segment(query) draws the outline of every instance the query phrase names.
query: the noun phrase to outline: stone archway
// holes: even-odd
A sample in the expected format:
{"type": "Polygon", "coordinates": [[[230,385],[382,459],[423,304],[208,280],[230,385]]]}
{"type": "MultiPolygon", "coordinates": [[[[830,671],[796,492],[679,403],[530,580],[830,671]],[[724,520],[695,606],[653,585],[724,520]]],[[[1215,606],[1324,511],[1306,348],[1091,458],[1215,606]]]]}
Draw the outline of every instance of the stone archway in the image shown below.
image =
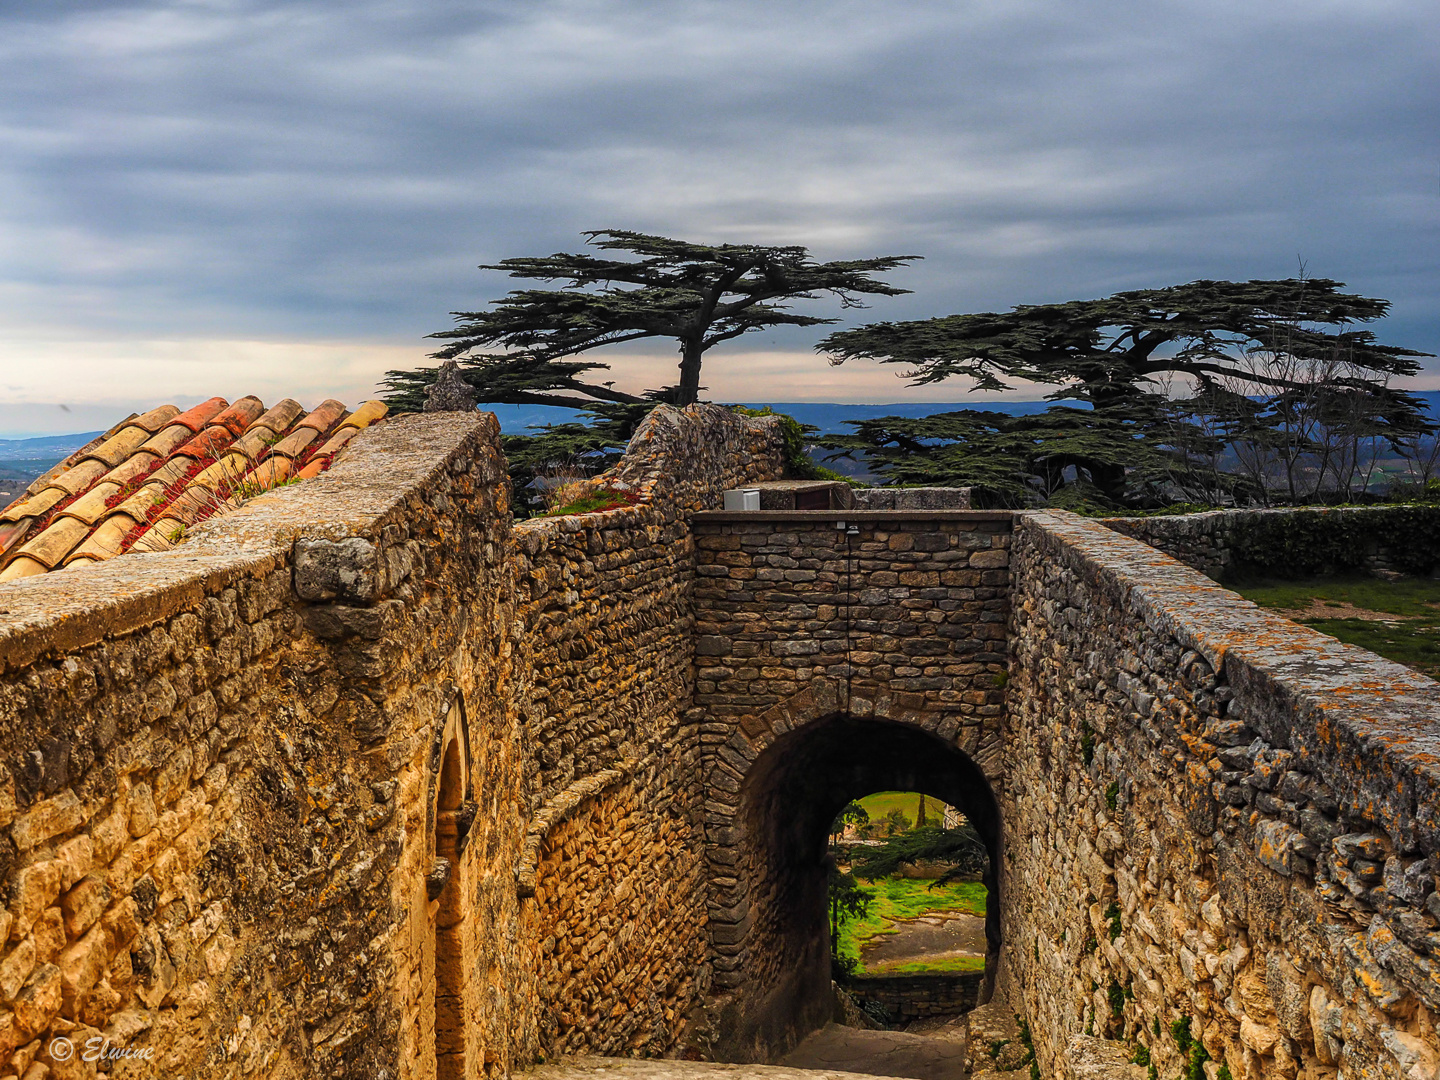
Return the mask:
{"type": "Polygon", "coordinates": [[[986,988],[981,1000],[989,999],[1000,948],[1001,824],[993,779],[976,758],[998,764],[998,746],[975,747],[988,752],[972,756],[934,714],[911,711],[890,698],[847,702],[844,685],[820,683],[760,715],[744,718],[731,738],[713,750],[707,775],[707,846],[712,882],[710,920],[716,987],[724,996],[713,1014],[717,1057],[740,1061],[768,1060],[829,1019],[833,1008],[825,908],[826,837],[833,817],[849,800],[879,790],[915,790],[956,806],[972,820],[989,849],[986,988]]]}

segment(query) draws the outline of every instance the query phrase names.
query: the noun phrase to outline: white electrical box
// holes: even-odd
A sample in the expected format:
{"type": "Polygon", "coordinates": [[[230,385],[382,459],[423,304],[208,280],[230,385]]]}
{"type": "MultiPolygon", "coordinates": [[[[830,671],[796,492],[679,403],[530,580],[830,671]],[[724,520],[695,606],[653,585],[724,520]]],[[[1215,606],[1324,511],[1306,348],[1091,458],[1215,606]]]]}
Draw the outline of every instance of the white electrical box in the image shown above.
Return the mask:
{"type": "Polygon", "coordinates": [[[728,511],[758,511],[760,507],[760,489],[735,489],[724,491],[723,496],[723,508],[728,511]]]}

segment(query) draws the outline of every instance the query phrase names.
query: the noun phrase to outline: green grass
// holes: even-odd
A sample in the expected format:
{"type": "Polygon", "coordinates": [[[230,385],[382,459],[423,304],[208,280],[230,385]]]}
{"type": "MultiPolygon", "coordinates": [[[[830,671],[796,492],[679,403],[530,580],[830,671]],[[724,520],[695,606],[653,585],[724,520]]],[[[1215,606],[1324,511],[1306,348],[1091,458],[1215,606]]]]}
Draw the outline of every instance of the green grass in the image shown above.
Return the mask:
{"type": "MultiPolygon", "coordinates": [[[[931,890],[930,880],[891,877],[861,884],[874,894],[866,918],[849,921],[840,929],[840,954],[860,959],[862,946],[875,936],[896,933],[896,922],[935,912],[958,912],[985,917],[987,890],[983,884],[974,882],[955,882],[931,890]]],[[[980,956],[917,961],[884,969],[885,973],[915,973],[983,970],[984,961],[980,956]]]]}
{"type": "Polygon", "coordinates": [[[1320,632],[1368,650],[1433,677],[1440,677],[1440,581],[1409,578],[1394,583],[1367,577],[1348,577],[1289,581],[1261,580],[1236,584],[1231,587],[1263,607],[1282,610],[1307,609],[1313,599],[1325,603],[1347,603],[1361,609],[1403,617],[1392,623],[1349,618],[1305,618],[1298,620],[1320,632]]]}
{"type": "MultiPolygon", "coordinates": [[[[881,820],[894,810],[901,810],[912,825],[916,819],[920,797],[920,793],[891,791],[875,793],[857,800],[865,809],[872,821],[881,820]]],[[[939,822],[943,817],[945,804],[928,795],[925,799],[927,817],[939,822]]]]}

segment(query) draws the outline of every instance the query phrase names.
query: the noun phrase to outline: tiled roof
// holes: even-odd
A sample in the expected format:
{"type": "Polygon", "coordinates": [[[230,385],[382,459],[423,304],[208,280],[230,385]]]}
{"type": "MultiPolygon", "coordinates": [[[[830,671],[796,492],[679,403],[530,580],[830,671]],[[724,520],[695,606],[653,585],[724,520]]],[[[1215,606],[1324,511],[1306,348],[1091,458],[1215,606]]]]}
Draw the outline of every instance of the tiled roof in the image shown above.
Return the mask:
{"type": "Polygon", "coordinates": [[[279,485],[312,477],[325,470],[356,432],[383,419],[388,408],[379,401],[367,401],[351,413],[338,401],[328,400],[309,412],[289,398],[267,409],[259,399],[249,395],[231,403],[218,396],[185,411],[168,404],[125,420],[48,472],[0,514],[0,582],[57,570],[83,561],[101,561],[131,551],[161,551],[182,542],[189,527],[209,517],[234,510],[247,499],[279,485]]]}

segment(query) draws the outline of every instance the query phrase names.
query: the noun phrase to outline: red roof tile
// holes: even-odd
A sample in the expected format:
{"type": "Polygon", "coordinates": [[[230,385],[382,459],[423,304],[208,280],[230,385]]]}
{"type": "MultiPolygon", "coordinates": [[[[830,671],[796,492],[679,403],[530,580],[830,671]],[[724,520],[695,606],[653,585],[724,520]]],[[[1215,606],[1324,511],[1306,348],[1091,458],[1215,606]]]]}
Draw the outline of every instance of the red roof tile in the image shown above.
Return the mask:
{"type": "Polygon", "coordinates": [[[328,400],[300,420],[302,405],[287,398],[267,411],[257,397],[244,397],[231,404],[218,396],[183,412],[171,404],[122,422],[52,471],[0,515],[0,583],[79,562],[105,560],[129,550],[163,550],[183,541],[188,526],[216,514],[230,512],[248,499],[292,478],[298,459],[309,449],[312,457],[295,478],[305,480],[325,470],[357,430],[383,419],[387,410],[382,402],[365,402],[351,415],[339,401],[328,400]]]}

